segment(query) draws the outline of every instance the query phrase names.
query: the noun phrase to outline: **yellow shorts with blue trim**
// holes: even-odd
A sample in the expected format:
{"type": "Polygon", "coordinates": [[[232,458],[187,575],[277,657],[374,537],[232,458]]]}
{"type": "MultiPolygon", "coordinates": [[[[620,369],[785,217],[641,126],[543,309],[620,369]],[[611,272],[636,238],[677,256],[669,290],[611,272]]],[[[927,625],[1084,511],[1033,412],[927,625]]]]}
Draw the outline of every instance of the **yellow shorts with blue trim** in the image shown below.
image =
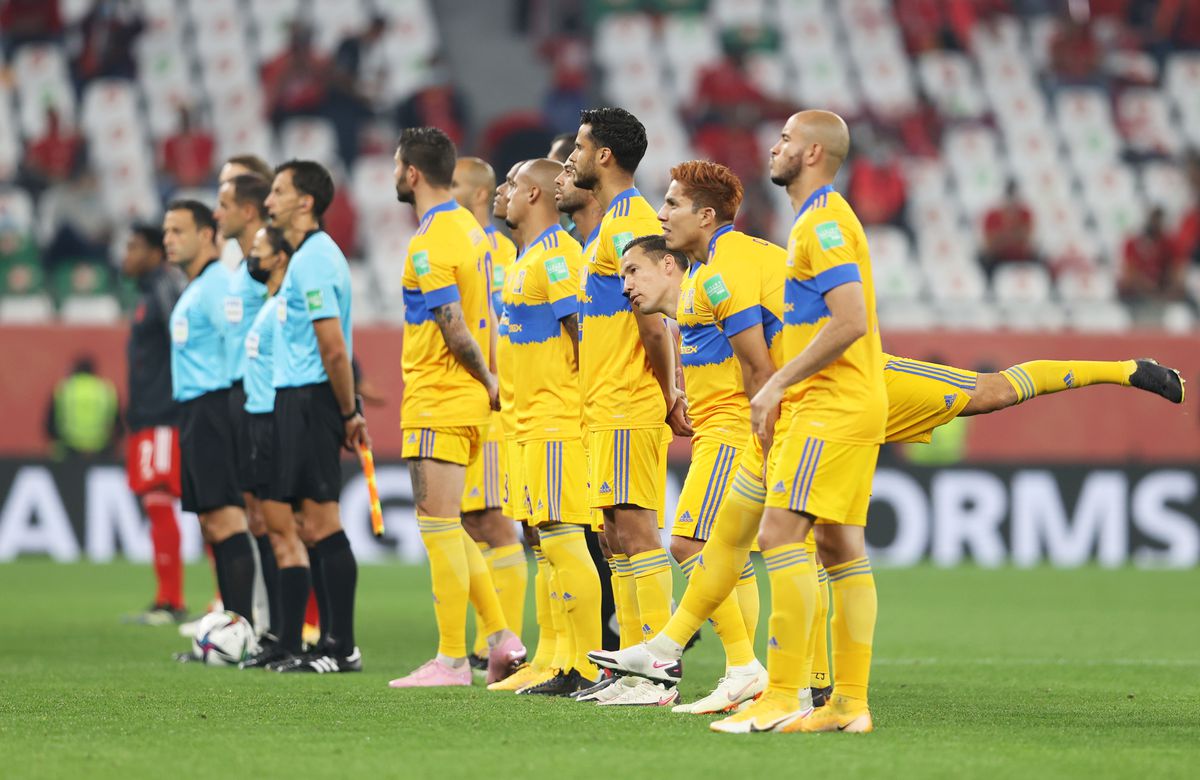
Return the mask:
{"type": "Polygon", "coordinates": [[[693,439],[691,462],[681,490],[671,531],[671,535],[706,541],[712,533],[718,510],[726,495],[742,459],[743,449],[710,439],[701,437],[693,439]]]}
{"type": "Polygon", "coordinates": [[[865,526],[872,485],[879,449],[878,444],[857,444],[827,441],[808,434],[812,429],[802,418],[793,418],[782,438],[776,438],[772,448],[766,505],[812,516],[817,524],[836,524],[865,526]]]}
{"type": "Polygon", "coordinates": [[[888,416],[885,439],[889,442],[930,443],[933,430],[956,418],[971,400],[971,394],[977,386],[978,373],[907,358],[890,357],[885,361],[884,374],[888,397],[888,416]]]}
{"type": "Polygon", "coordinates": [[[514,437],[504,437],[502,445],[506,453],[506,469],[504,476],[502,495],[502,511],[505,516],[520,521],[527,521],[529,517],[526,501],[526,491],[522,459],[521,447],[514,437]]]}
{"type": "Polygon", "coordinates": [[[402,459],[433,459],[467,467],[478,455],[481,449],[485,431],[483,427],[469,426],[452,427],[448,425],[438,427],[416,428],[402,427],[402,459]]]}
{"type": "Polygon", "coordinates": [[[588,448],[589,476],[589,507],[600,509],[629,505],[657,511],[660,528],[663,522],[667,460],[666,456],[672,433],[665,424],[655,428],[590,431],[588,448]]]}
{"type": "Polygon", "coordinates": [[[582,443],[579,439],[563,441],[528,441],[520,445],[524,486],[524,501],[529,524],[534,526],[557,522],[592,526],[592,515],[587,499],[587,462],[582,443]]]}
{"type": "Polygon", "coordinates": [[[473,512],[502,507],[504,478],[506,471],[507,454],[499,420],[495,418],[488,428],[486,437],[476,458],[467,465],[461,512],[473,512]]]}

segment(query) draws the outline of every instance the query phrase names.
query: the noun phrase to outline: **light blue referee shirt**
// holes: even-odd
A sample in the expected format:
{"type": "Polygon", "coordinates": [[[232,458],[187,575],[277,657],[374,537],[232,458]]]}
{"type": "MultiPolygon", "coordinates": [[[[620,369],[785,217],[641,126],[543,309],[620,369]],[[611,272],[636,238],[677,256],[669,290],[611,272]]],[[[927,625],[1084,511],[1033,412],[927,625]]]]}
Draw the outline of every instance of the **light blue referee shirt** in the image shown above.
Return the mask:
{"type": "Polygon", "coordinates": [[[348,264],[343,254],[332,239],[324,231],[315,231],[308,234],[291,258],[278,295],[285,304],[275,349],[274,388],[298,387],[328,381],[312,322],[333,317],[339,318],[348,355],[352,359],[351,283],[348,264]]]}
{"type": "Polygon", "coordinates": [[[244,410],[253,414],[273,412],[275,395],[274,380],[274,339],[285,304],[279,296],[270,296],[262,305],[250,325],[244,341],[245,371],[243,382],[246,395],[244,410]]]}
{"type": "Polygon", "coordinates": [[[223,308],[229,286],[230,272],[215,257],[184,290],[171,313],[171,363],[173,399],[179,402],[189,401],[206,393],[229,388],[230,384],[226,329],[227,325],[223,308]]]}
{"type": "Polygon", "coordinates": [[[247,261],[243,260],[231,274],[229,289],[224,302],[224,314],[227,322],[229,350],[229,371],[231,383],[243,379],[246,369],[245,338],[267,295],[266,285],[253,279],[249,274],[247,261]]]}

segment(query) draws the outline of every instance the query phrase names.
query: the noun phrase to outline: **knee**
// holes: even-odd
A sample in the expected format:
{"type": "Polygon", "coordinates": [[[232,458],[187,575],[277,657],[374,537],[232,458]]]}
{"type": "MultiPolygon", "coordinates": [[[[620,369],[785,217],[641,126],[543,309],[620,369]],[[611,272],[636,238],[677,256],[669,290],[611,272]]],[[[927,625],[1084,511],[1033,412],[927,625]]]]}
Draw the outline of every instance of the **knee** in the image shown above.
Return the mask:
{"type": "Polygon", "coordinates": [[[699,540],[685,537],[672,536],[670,540],[670,551],[674,559],[681,564],[685,561],[698,553],[702,549],[703,545],[699,540]]]}
{"type": "Polygon", "coordinates": [[[288,568],[308,565],[307,549],[293,529],[292,534],[269,531],[268,536],[279,568],[288,568]]]}
{"type": "Polygon", "coordinates": [[[483,526],[485,541],[493,547],[500,547],[512,545],[517,543],[517,537],[513,521],[503,515],[498,508],[487,512],[484,516],[483,526]]]}
{"type": "Polygon", "coordinates": [[[261,536],[268,531],[266,522],[260,510],[248,514],[247,519],[248,526],[251,534],[256,537],[261,536]]]}
{"type": "Polygon", "coordinates": [[[977,381],[976,389],[963,413],[965,415],[984,414],[1006,408],[1016,404],[1018,400],[1018,396],[1012,386],[1004,376],[998,373],[980,374],[977,381]]]}

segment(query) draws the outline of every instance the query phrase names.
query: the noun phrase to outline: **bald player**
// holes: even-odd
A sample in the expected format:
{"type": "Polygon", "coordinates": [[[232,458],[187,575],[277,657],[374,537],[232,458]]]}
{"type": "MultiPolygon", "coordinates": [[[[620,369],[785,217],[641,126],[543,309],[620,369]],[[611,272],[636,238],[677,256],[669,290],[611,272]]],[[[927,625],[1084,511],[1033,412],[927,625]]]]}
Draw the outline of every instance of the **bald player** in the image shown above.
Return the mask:
{"type": "MultiPolygon", "coordinates": [[[[468,465],[462,503],[463,527],[480,549],[491,573],[507,622],[518,631],[522,625],[528,574],[524,549],[518,538],[513,520],[503,512],[503,487],[507,481],[508,467],[501,413],[493,413],[479,457],[468,465]]],[[[516,258],[516,246],[493,223],[493,203],[496,187],[495,174],[491,165],[476,156],[457,159],[451,185],[451,194],[457,203],[471,212],[479,223],[489,244],[488,256],[494,316],[500,317],[500,294],[507,270],[516,258]]],[[[488,646],[480,619],[476,613],[475,626],[476,632],[470,662],[475,671],[486,671],[488,646]]]]}

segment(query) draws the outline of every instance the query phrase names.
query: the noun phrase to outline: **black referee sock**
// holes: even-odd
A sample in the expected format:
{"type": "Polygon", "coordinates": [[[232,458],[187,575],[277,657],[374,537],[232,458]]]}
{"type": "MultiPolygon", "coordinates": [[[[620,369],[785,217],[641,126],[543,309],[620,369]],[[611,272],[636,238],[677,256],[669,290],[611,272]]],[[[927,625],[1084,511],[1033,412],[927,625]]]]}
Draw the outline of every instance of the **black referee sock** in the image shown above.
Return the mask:
{"type": "Polygon", "coordinates": [[[355,647],[354,626],[355,597],[358,571],[357,563],[346,534],[341,530],[319,541],[316,546],[320,554],[331,611],[328,641],[341,655],[349,655],[355,647]]]}
{"type": "Polygon", "coordinates": [[[329,635],[329,628],[331,611],[326,583],[325,574],[320,549],[316,546],[308,547],[312,587],[318,607],[320,632],[322,641],[329,635]]]}
{"type": "Polygon", "coordinates": [[[237,532],[223,541],[212,544],[213,553],[218,571],[218,581],[224,608],[252,621],[253,588],[255,573],[255,564],[249,534],[245,532],[237,532]]]}
{"type": "Polygon", "coordinates": [[[281,615],[278,623],[280,644],[285,651],[298,655],[302,649],[302,637],[304,620],[309,591],[311,586],[310,568],[301,566],[280,568],[279,575],[281,615]]]}
{"type": "Polygon", "coordinates": [[[278,637],[280,629],[280,615],[281,607],[280,600],[279,570],[268,535],[264,534],[255,538],[255,542],[258,549],[260,565],[268,602],[269,616],[267,631],[273,636],[278,637]]]}

